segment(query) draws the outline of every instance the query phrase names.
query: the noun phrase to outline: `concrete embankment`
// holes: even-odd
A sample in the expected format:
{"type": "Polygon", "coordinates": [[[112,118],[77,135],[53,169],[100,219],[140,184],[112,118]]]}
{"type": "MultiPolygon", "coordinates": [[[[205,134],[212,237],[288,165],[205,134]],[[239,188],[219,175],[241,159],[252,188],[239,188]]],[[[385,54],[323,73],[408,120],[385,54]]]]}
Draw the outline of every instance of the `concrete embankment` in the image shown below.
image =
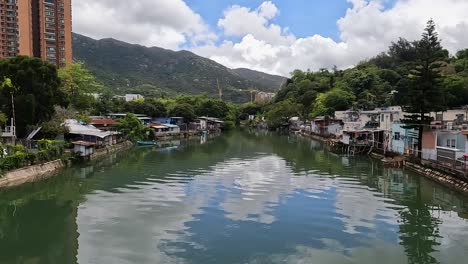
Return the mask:
{"type": "Polygon", "coordinates": [[[405,167],[437,182],[449,188],[468,195],[468,182],[458,178],[455,176],[440,172],[426,167],[409,162],[405,162],[405,167]]]}
{"type": "Polygon", "coordinates": [[[134,145],[132,142],[128,141],[122,143],[104,148],[96,150],[90,157],[91,160],[97,159],[108,155],[113,153],[118,152],[129,149],[130,148],[134,146],[134,145]]]}
{"type": "MultiPolygon", "coordinates": [[[[58,171],[66,166],[66,163],[61,160],[57,160],[45,163],[26,167],[8,172],[0,178],[0,188],[5,188],[18,186],[25,183],[34,182],[46,179],[55,175],[58,171]]],[[[134,143],[128,142],[124,142],[119,144],[98,150],[89,158],[92,159],[97,159],[113,153],[126,150],[132,147],[134,143]]]]}
{"type": "Polygon", "coordinates": [[[30,166],[15,170],[7,172],[0,180],[0,188],[11,187],[17,186],[25,183],[39,181],[53,176],[56,171],[66,166],[62,160],[55,160],[47,163],[30,166]]]}
{"type": "MultiPolygon", "coordinates": [[[[400,164],[404,167],[432,180],[461,193],[468,194],[468,182],[461,179],[456,176],[445,173],[420,165],[405,161],[404,164],[400,164]]],[[[318,135],[312,135],[304,134],[302,135],[322,142],[328,141],[327,139],[318,135]]],[[[383,161],[385,157],[382,155],[374,152],[369,154],[373,158],[383,161]]]]}

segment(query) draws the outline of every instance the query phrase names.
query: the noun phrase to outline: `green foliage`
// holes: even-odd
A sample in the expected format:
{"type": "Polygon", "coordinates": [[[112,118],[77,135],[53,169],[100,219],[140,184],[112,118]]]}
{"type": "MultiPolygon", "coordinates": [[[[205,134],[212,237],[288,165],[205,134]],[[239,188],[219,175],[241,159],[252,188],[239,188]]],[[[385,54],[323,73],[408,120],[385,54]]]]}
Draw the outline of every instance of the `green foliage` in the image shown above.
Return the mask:
{"type": "Polygon", "coordinates": [[[229,109],[226,103],[225,102],[218,99],[207,99],[202,101],[197,105],[196,110],[196,114],[199,116],[205,116],[219,118],[224,119],[227,115],[229,111],[229,109]]]}
{"type": "Polygon", "coordinates": [[[315,105],[311,114],[311,117],[321,116],[325,115],[329,115],[329,116],[333,115],[335,111],[341,111],[349,109],[352,105],[352,104],[355,99],[355,97],[353,93],[343,90],[335,88],[336,89],[331,90],[326,93],[320,94],[317,98],[315,105]]]}
{"type": "Polygon", "coordinates": [[[186,122],[188,122],[193,121],[196,117],[194,106],[187,103],[178,103],[170,110],[169,115],[175,117],[183,117],[186,122]]]}
{"type": "Polygon", "coordinates": [[[302,105],[295,103],[291,100],[285,100],[287,101],[282,101],[270,106],[270,110],[266,113],[266,117],[268,124],[268,126],[272,129],[278,128],[283,124],[288,122],[290,118],[300,116],[302,111],[302,105]]]}
{"type": "Polygon", "coordinates": [[[153,130],[146,126],[142,124],[142,123],[135,115],[131,113],[127,113],[126,117],[121,119],[117,120],[118,124],[118,128],[119,132],[123,133],[126,139],[134,142],[138,141],[142,141],[154,138],[152,134],[153,130]]]}
{"type": "Polygon", "coordinates": [[[165,105],[161,102],[155,99],[147,99],[143,100],[138,100],[124,103],[124,111],[133,113],[138,114],[144,114],[151,117],[159,117],[166,116],[167,112],[165,105]]]}
{"type": "Polygon", "coordinates": [[[104,86],[98,82],[96,80],[95,76],[85,67],[83,62],[76,62],[65,65],[67,66],[58,69],[58,75],[62,82],[62,88],[69,94],[95,93],[99,93],[103,90],[104,86]]]}
{"type": "Polygon", "coordinates": [[[60,90],[61,82],[57,74],[56,66],[37,58],[32,58],[25,56],[20,56],[12,58],[0,60],[0,76],[7,76],[11,79],[12,87],[4,87],[0,93],[0,109],[10,117],[12,112],[11,95],[14,97],[15,110],[17,118],[16,124],[18,133],[20,137],[25,135],[27,126],[46,121],[53,115],[55,105],[67,106],[67,96],[60,90]]]}
{"type": "Polygon", "coordinates": [[[231,121],[225,121],[223,127],[224,130],[226,131],[233,130],[236,126],[235,122],[231,121]]]}
{"type": "Polygon", "coordinates": [[[37,143],[39,148],[37,153],[28,150],[22,145],[4,145],[0,144],[0,175],[7,171],[17,169],[22,167],[36,164],[38,162],[46,162],[57,159],[61,158],[63,154],[64,150],[64,146],[63,142],[59,141],[51,140],[41,140],[37,143]],[[3,154],[6,152],[6,155],[3,154]]]}
{"type": "Polygon", "coordinates": [[[248,90],[253,86],[263,91],[270,92],[276,92],[285,78],[244,69],[231,70],[209,59],[201,57],[186,51],[176,52],[155,47],[149,48],[133,45],[119,41],[108,40],[102,41],[95,40],[74,33],[74,56],[85,62],[87,67],[93,72],[99,81],[112,88],[114,93],[121,94],[134,92],[153,97],[171,96],[182,93],[194,95],[204,93],[214,97],[218,95],[217,84],[217,79],[223,89],[223,99],[227,101],[240,102],[247,102],[250,97],[248,90]]]}
{"type": "Polygon", "coordinates": [[[0,112],[0,128],[5,125],[7,121],[7,117],[4,113],[0,112]]]}
{"type": "MultiPolygon", "coordinates": [[[[439,111],[451,107],[458,107],[468,104],[468,49],[459,51],[455,57],[449,59],[447,51],[443,49],[435,31],[434,22],[430,20],[421,40],[411,42],[402,38],[391,44],[388,51],[377,56],[352,68],[341,71],[335,68],[331,71],[322,69],[316,72],[294,70],[290,78],[278,92],[273,106],[268,106],[263,109],[271,112],[279,102],[288,102],[300,105],[303,112],[302,117],[313,117],[323,115],[331,115],[334,111],[352,108],[366,110],[393,105],[402,105],[407,112],[419,113],[411,122],[418,124],[422,112],[439,111]]],[[[428,118],[422,118],[426,123],[428,118]]],[[[247,114],[243,114],[244,119],[247,114]]]]}

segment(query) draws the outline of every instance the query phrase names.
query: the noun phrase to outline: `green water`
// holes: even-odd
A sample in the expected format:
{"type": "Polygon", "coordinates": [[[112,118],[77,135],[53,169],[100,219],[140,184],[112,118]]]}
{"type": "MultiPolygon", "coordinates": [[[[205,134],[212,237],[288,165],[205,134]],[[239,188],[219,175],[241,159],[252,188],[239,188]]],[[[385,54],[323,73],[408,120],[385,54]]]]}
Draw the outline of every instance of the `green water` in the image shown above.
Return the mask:
{"type": "Polygon", "coordinates": [[[370,263],[462,263],[468,253],[468,199],[406,170],[384,168],[377,161],[364,157],[351,158],[338,156],[326,151],[320,143],[305,139],[264,134],[244,133],[233,133],[212,140],[200,139],[180,143],[180,147],[162,150],[151,147],[136,148],[97,162],[87,163],[65,170],[50,180],[0,192],[0,263],[48,263],[116,264],[139,263],[314,263],[370,263]]]}

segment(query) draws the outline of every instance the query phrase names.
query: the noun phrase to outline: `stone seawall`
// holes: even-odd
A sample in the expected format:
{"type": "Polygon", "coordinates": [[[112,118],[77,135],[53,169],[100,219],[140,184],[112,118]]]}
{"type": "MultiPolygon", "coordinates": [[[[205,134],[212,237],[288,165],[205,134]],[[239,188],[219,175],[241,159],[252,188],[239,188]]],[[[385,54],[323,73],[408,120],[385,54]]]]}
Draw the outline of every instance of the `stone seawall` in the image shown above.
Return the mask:
{"type": "Polygon", "coordinates": [[[455,190],[464,194],[468,194],[468,182],[465,181],[454,176],[437,171],[426,167],[409,162],[405,162],[405,167],[437,182],[447,187],[455,190]]]}
{"type": "MultiPolygon", "coordinates": [[[[421,175],[437,182],[445,186],[461,193],[468,194],[468,182],[458,178],[455,176],[437,171],[430,168],[419,165],[406,161],[402,165],[406,168],[411,170],[421,175]]],[[[325,142],[327,139],[318,135],[312,134],[301,134],[304,136],[323,142],[325,142]]],[[[373,152],[370,155],[370,156],[383,162],[385,157],[383,155],[373,152]]]]}
{"type": "MultiPolygon", "coordinates": [[[[0,178],[0,188],[5,188],[18,186],[25,183],[34,182],[46,179],[55,175],[57,171],[65,167],[67,165],[61,160],[57,160],[45,163],[26,167],[19,169],[7,172],[4,176],[0,178]]],[[[123,142],[123,143],[102,149],[94,153],[89,159],[95,159],[103,157],[110,154],[128,149],[132,147],[134,143],[128,142],[123,142]]]]}
{"type": "Polygon", "coordinates": [[[45,163],[26,167],[8,172],[0,179],[0,188],[11,187],[17,186],[25,183],[39,181],[53,176],[56,171],[66,166],[62,160],[56,160],[49,162],[45,163]]]}
{"type": "Polygon", "coordinates": [[[92,160],[100,158],[110,154],[128,149],[134,146],[134,144],[128,141],[122,143],[108,147],[101,149],[97,150],[91,155],[90,159],[92,160]]]}

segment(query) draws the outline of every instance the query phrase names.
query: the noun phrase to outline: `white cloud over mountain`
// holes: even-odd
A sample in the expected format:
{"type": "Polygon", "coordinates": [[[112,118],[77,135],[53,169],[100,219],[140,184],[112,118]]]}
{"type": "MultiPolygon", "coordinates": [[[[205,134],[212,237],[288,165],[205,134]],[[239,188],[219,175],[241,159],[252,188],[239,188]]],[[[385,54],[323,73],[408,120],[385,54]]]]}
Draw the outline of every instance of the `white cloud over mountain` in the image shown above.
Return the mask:
{"type": "Polygon", "coordinates": [[[287,27],[283,27],[272,22],[281,12],[272,1],[265,1],[256,9],[236,5],[227,7],[218,22],[218,26],[222,33],[217,35],[207,26],[202,17],[188,7],[183,0],[140,0],[129,5],[127,1],[117,0],[82,0],[74,2],[74,28],[76,32],[98,38],[105,37],[112,37],[133,43],[176,49],[189,44],[193,52],[212,59],[232,68],[245,67],[266,72],[287,75],[296,68],[316,70],[320,68],[329,68],[336,64],[339,68],[346,68],[386,50],[390,43],[402,37],[412,40],[419,38],[427,20],[431,17],[436,21],[444,46],[452,52],[468,47],[468,0],[398,0],[390,9],[384,9],[383,0],[348,0],[352,6],[337,23],[340,31],[340,40],[336,41],[325,36],[315,35],[302,38],[296,37],[287,27]],[[227,40],[233,38],[239,41],[227,40]],[[215,41],[221,39],[220,43],[215,41]]]}

